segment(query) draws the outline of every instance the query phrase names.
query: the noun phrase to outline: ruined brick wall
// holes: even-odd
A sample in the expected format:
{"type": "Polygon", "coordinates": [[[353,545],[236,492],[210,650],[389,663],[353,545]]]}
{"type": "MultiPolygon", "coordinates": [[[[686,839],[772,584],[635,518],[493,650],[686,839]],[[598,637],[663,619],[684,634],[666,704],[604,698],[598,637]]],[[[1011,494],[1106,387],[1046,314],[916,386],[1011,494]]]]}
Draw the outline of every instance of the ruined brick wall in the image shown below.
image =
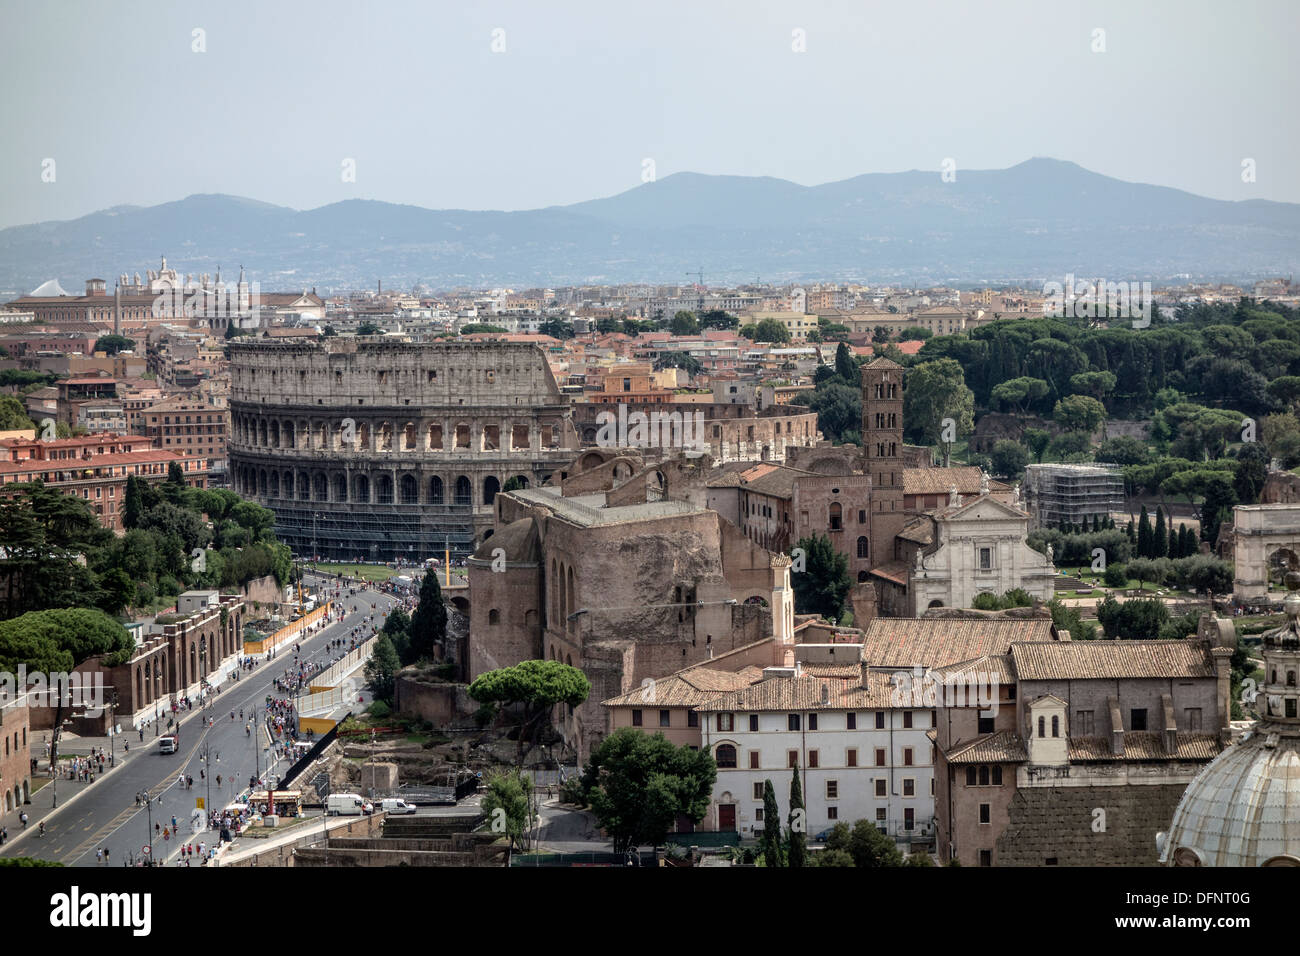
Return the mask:
{"type": "Polygon", "coordinates": [[[1062,866],[1156,866],[1155,835],[1168,829],[1185,785],[1167,785],[1017,789],[1008,809],[1008,824],[996,843],[994,866],[1041,866],[1052,857],[1062,866]],[[1094,807],[1105,810],[1105,831],[1093,831],[1094,807]]]}

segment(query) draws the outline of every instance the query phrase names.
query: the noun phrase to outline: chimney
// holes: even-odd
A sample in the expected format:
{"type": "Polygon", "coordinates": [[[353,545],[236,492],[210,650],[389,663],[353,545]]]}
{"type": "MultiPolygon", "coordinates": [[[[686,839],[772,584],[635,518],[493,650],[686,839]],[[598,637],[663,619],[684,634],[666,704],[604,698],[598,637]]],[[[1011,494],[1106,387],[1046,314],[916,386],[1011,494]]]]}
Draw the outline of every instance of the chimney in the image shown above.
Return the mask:
{"type": "Polygon", "coordinates": [[[1164,723],[1163,732],[1163,742],[1164,752],[1171,755],[1177,752],[1177,731],[1174,711],[1171,694],[1162,694],[1161,699],[1164,723]]]}
{"type": "Polygon", "coordinates": [[[1122,756],[1125,750],[1124,739],[1124,732],[1121,713],[1116,697],[1107,699],[1111,728],[1111,753],[1117,756],[1122,756]]]}
{"type": "Polygon", "coordinates": [[[1220,646],[1209,649],[1214,662],[1216,677],[1216,702],[1218,706],[1218,717],[1217,728],[1223,735],[1229,731],[1231,716],[1231,687],[1230,660],[1234,652],[1232,648],[1220,646]]]}

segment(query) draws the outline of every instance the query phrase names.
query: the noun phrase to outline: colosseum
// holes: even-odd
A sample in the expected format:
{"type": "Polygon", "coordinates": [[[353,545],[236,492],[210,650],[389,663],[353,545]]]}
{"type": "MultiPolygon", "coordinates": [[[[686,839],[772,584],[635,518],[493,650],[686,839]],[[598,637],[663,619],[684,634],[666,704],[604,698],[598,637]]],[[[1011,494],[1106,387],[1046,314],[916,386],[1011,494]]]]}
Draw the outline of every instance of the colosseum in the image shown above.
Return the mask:
{"type": "Polygon", "coordinates": [[[348,337],[308,343],[231,343],[231,411],[230,468],[234,491],[275,510],[277,535],[298,552],[338,560],[404,560],[416,562],[441,554],[446,542],[455,554],[468,554],[492,531],[494,497],[512,479],[525,488],[545,481],[553,470],[571,461],[579,445],[568,401],[560,391],[542,351],[532,343],[471,343],[348,337]]]}

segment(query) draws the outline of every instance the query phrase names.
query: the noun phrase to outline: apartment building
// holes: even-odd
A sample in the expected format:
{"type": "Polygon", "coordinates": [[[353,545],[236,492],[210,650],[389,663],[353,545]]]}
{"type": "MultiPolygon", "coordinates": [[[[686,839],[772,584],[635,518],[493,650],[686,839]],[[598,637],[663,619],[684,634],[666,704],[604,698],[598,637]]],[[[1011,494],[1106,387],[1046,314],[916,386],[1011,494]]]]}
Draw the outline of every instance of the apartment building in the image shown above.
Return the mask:
{"type": "Polygon", "coordinates": [[[224,466],[229,425],[229,410],[187,396],[168,399],[147,407],[140,416],[143,434],[149,438],[155,448],[176,452],[188,458],[205,458],[209,468],[224,466]]]}

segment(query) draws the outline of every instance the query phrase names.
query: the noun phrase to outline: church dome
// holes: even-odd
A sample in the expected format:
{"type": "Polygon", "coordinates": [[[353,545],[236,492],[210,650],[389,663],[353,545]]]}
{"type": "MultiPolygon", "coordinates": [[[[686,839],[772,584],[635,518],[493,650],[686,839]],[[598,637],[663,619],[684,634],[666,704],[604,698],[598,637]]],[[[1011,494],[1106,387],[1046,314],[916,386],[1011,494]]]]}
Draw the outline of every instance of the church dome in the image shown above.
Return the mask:
{"type": "Polygon", "coordinates": [[[1196,776],[1185,791],[1175,811],[1170,831],[1157,837],[1160,863],[1175,866],[1300,866],[1300,685],[1300,572],[1287,574],[1286,624],[1263,635],[1264,680],[1256,699],[1261,716],[1249,735],[1235,746],[1230,746],[1196,776]]]}

